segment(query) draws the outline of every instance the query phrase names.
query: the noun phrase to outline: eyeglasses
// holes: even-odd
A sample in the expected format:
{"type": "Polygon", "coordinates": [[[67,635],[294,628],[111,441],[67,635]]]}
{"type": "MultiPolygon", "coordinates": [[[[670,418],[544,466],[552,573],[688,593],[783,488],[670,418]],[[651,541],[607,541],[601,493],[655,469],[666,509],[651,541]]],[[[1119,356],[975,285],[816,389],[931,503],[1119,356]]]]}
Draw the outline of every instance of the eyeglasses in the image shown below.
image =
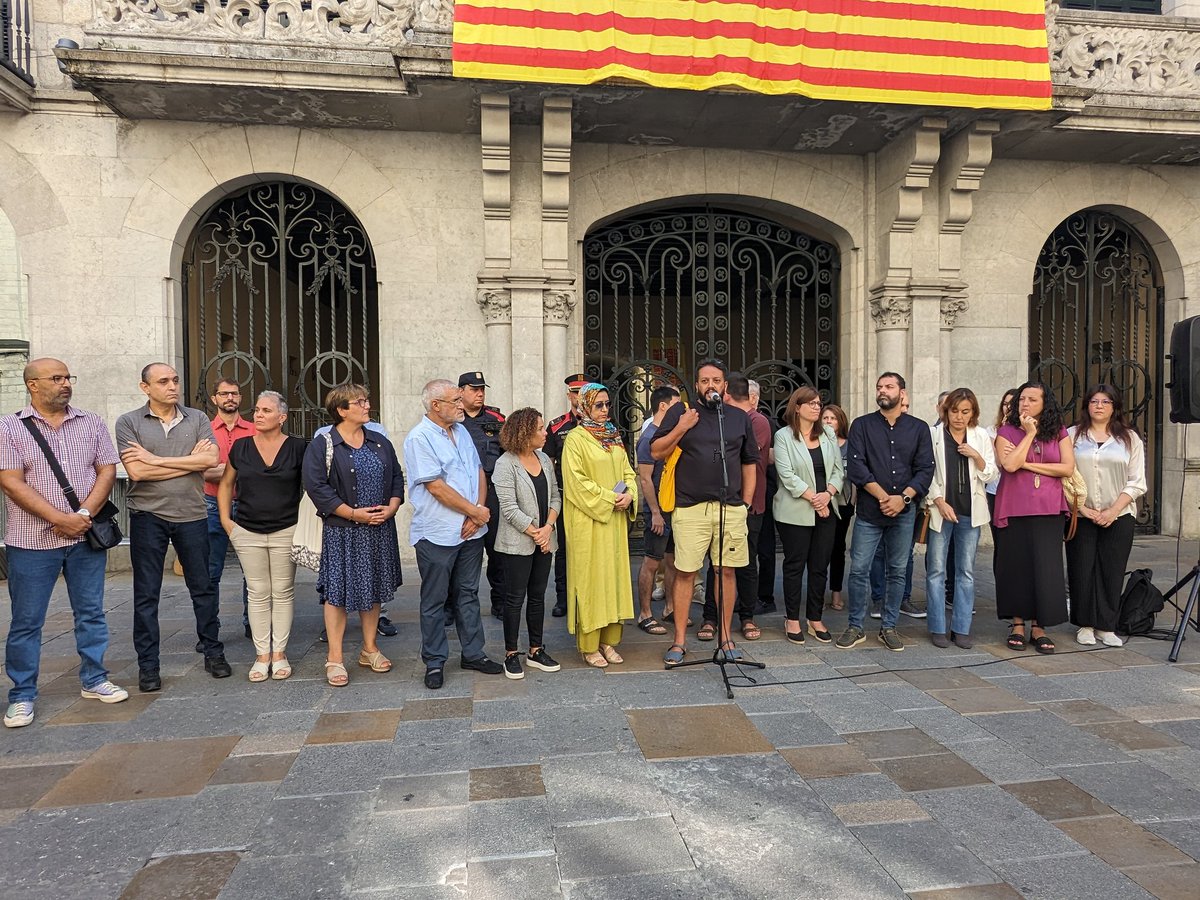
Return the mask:
{"type": "Polygon", "coordinates": [[[351,404],[356,405],[362,408],[368,408],[371,404],[369,399],[365,398],[358,398],[350,401],[351,404]]]}
{"type": "Polygon", "coordinates": [[[598,401],[592,404],[593,408],[602,409],[606,409],[610,408],[610,401],[598,401]]]}
{"type": "Polygon", "coordinates": [[[55,375],[51,376],[42,376],[36,377],[30,380],[48,380],[57,385],[61,385],[65,383],[74,384],[77,382],[77,376],[71,375],[55,375]]]}
{"type": "Polygon", "coordinates": [[[461,396],[453,398],[434,398],[433,402],[455,405],[463,405],[463,398],[461,396]]]}
{"type": "Polygon", "coordinates": [[[801,405],[812,406],[821,406],[822,404],[820,398],[815,398],[811,400],[806,402],[801,405]]]}
{"type": "Polygon", "coordinates": [[[219,398],[226,398],[239,397],[241,396],[240,391],[219,391],[214,394],[219,398]]]}
{"type": "Polygon", "coordinates": [[[1103,398],[1094,398],[1089,401],[1089,405],[1102,406],[1108,406],[1113,405],[1113,401],[1109,399],[1103,398]]]}

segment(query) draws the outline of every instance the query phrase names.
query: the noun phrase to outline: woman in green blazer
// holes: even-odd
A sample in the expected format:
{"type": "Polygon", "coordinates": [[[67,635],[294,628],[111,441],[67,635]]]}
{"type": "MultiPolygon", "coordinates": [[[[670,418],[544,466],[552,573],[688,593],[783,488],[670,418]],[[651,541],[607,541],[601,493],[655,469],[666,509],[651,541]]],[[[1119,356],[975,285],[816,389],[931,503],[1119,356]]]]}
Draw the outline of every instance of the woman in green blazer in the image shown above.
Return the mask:
{"type": "Polygon", "coordinates": [[[835,434],[819,422],[822,406],[820,397],[815,389],[805,386],[794,391],[787,404],[784,416],[785,426],[775,434],[774,453],[779,487],[773,501],[773,513],[784,550],[782,571],[786,613],[785,630],[788,640],[800,644],[804,643],[804,628],[799,619],[802,588],[806,568],[808,581],[806,609],[807,632],[824,644],[833,640],[822,622],[824,594],[839,512],[834,498],[842,491],[845,479],[845,468],[835,434]]]}

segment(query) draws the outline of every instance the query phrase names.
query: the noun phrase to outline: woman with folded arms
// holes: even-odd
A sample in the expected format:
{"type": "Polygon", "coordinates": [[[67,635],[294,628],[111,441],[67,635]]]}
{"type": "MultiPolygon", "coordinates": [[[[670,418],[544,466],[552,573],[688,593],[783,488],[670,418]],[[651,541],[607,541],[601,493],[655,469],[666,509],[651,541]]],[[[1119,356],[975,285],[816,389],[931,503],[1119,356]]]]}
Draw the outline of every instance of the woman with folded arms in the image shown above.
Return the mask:
{"type": "Polygon", "coordinates": [[[233,442],[217,495],[221,523],[235,549],[246,578],[250,627],[257,657],[249,672],[249,681],[284,680],[293,673],[285,654],[293,618],[295,565],[289,557],[302,493],[302,470],[306,441],[282,432],[289,408],[281,394],[267,390],[258,395],[253,412],[255,434],[233,442]],[[235,494],[239,500],[236,516],[230,515],[235,494]]]}
{"type": "MultiPolygon", "coordinates": [[[[1016,389],[1007,389],[1003,395],[998,407],[996,416],[993,424],[987,427],[987,432],[994,448],[994,441],[999,429],[1005,424],[1016,395],[1016,389]]],[[[988,508],[990,518],[989,527],[994,543],[996,528],[994,519],[995,513],[995,496],[998,489],[1000,478],[1000,468],[998,464],[993,478],[986,486],[986,492],[988,508]]]]}
{"type": "Polygon", "coordinates": [[[785,633],[790,642],[804,644],[804,624],[800,620],[802,585],[807,570],[806,618],[808,633],[823,644],[833,640],[822,620],[826,575],[833,547],[839,513],[835,499],[842,489],[845,476],[844,463],[834,430],[820,423],[821,401],[816,389],[805,386],[794,391],[788,401],[784,415],[785,426],[776,433],[773,446],[779,488],[773,499],[773,514],[784,551],[782,568],[785,603],[785,633]]]}
{"type": "Polygon", "coordinates": [[[1103,383],[1092,388],[1079,422],[1069,430],[1074,444],[1076,466],[1087,484],[1087,497],[1079,512],[1076,535],[1066,546],[1071,622],[1078,628],[1077,643],[1094,646],[1098,640],[1107,646],[1120,646],[1123,642],[1116,634],[1125,569],[1131,551],[1136,517],[1136,500],[1147,491],[1144,444],[1127,420],[1120,391],[1103,383]]]}
{"type": "Polygon", "coordinates": [[[1067,621],[1065,582],[1063,568],[1064,514],[1069,512],[1061,481],[1073,473],[1075,464],[1073,443],[1066,430],[1057,400],[1044,384],[1029,382],[1020,387],[1006,423],[999,429],[994,446],[996,460],[1002,470],[995,506],[996,542],[994,561],[998,618],[1013,621],[1006,643],[1011,650],[1024,651],[1029,641],[1040,654],[1055,653],[1055,644],[1043,629],[1067,621]]]}
{"type": "MultiPolygon", "coordinates": [[[[835,501],[838,509],[838,518],[835,528],[834,542],[829,567],[829,588],[831,592],[830,609],[837,611],[845,609],[842,594],[846,569],[847,535],[854,513],[850,484],[844,484],[842,492],[838,494],[835,501]]],[[[828,404],[822,410],[821,423],[835,432],[844,468],[847,461],[849,419],[844,410],[836,404],[828,404]]]]}
{"type": "Polygon", "coordinates": [[[948,393],[940,407],[940,422],[932,428],[935,474],[925,501],[929,515],[926,560],[927,597],[941,598],[946,594],[947,560],[952,547],[955,555],[953,602],[949,638],[946,632],[946,612],[941,602],[927,604],[927,625],[931,641],[936,647],[946,648],[951,640],[960,647],[968,650],[974,645],[970,634],[975,597],[974,572],[978,542],[984,525],[990,521],[985,488],[996,472],[993,446],[986,430],[978,427],[979,405],[974,393],[966,388],[956,388],[948,393]]]}
{"type": "Polygon", "coordinates": [[[499,506],[495,547],[502,560],[506,595],[503,620],[506,651],[504,666],[506,677],[516,680],[524,677],[518,646],[521,609],[525,607],[529,648],[526,658],[530,666],[548,672],[557,672],[562,667],[546,653],[543,643],[544,601],[553,555],[557,548],[557,520],[561,512],[562,502],[552,463],[542,449],[547,439],[543,418],[537,409],[524,408],[515,411],[508,416],[500,432],[500,444],[506,452],[496,461],[493,478],[499,506]]]}

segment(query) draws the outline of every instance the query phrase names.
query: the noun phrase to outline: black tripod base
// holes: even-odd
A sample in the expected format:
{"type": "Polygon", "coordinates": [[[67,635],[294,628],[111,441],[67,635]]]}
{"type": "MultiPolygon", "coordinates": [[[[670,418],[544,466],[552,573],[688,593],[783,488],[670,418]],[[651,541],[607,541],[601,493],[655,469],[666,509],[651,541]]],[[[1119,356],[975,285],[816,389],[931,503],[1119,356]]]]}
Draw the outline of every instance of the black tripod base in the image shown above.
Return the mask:
{"type": "Polygon", "coordinates": [[[723,680],[728,700],[734,699],[733,689],[730,683],[730,676],[726,670],[727,666],[736,666],[740,668],[752,668],[762,670],[766,668],[765,663],[744,659],[729,659],[726,651],[717,649],[710,658],[699,658],[682,662],[671,667],[671,670],[702,665],[715,665],[720,667],[723,680]]]}
{"type": "Polygon", "coordinates": [[[1191,588],[1186,604],[1183,609],[1181,618],[1168,659],[1172,663],[1176,662],[1180,653],[1182,643],[1185,638],[1189,625],[1200,633],[1200,612],[1197,608],[1198,594],[1200,594],[1200,563],[1196,564],[1188,575],[1173,587],[1164,597],[1168,601],[1190,582],[1191,588]],[[1197,615],[1193,622],[1193,613],[1197,615]]]}

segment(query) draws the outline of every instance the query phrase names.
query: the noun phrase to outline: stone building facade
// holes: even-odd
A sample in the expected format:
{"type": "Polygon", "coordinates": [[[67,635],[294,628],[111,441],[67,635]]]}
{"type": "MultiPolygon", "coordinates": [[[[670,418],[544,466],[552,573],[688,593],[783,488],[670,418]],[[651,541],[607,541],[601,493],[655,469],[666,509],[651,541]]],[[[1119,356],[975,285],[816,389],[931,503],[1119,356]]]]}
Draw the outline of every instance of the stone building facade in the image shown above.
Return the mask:
{"type": "MultiPolygon", "coordinates": [[[[449,76],[449,0],[304,4],[33,0],[28,78],[0,68],[0,339],[27,340],[32,354],[61,356],[80,374],[76,399],[112,419],[141,400],[136,377],[144,362],[165,358],[187,373],[190,397],[217,371],[236,371],[255,387],[287,381],[300,408],[340,374],[368,378],[384,424],[401,436],[420,415],[419,393],[426,380],[481,368],[501,409],[533,404],[552,417],[565,407],[562,376],[587,367],[596,378],[626,378],[631,410],[650,379],[688,372],[700,343],[724,356],[773,361],[758,374],[781,397],[798,378],[811,378],[853,413],[869,409],[875,373],[890,368],[909,375],[916,414],[929,414],[939,391],[962,384],[976,389],[988,416],[1004,389],[1026,380],[1036,365],[1076,400],[1094,374],[1124,379],[1143,406],[1139,426],[1152,436],[1155,492],[1146,528],[1200,535],[1200,434],[1166,422],[1164,340],[1172,322],[1200,312],[1200,153],[1195,149],[1200,80],[1186,65],[1200,47],[1200,4],[1179,3],[1157,16],[1048,9],[1055,109],[1043,114],[842,104],[724,92],[693,94],[629,85],[571,89],[459,82],[449,76]],[[676,239],[699,223],[728,250],[742,232],[787,247],[822,248],[820,273],[795,265],[734,289],[729,258],[680,264],[658,249],[641,256],[674,277],[625,293],[601,260],[604,249],[660,228],[676,239]],[[311,216],[304,240],[272,271],[253,272],[233,258],[291,216],[311,216]],[[1082,275],[1055,261],[1053,238],[1093,248],[1119,234],[1124,271],[1106,281],[1104,257],[1082,275]],[[812,346],[789,345],[773,331],[794,321],[765,303],[791,307],[812,346]],[[725,282],[680,288],[680,273],[725,282]],[[1095,322],[1076,324],[1079,305],[1096,306],[1095,322]]],[[[714,248],[693,234],[684,242],[698,258],[714,248]]]]}

